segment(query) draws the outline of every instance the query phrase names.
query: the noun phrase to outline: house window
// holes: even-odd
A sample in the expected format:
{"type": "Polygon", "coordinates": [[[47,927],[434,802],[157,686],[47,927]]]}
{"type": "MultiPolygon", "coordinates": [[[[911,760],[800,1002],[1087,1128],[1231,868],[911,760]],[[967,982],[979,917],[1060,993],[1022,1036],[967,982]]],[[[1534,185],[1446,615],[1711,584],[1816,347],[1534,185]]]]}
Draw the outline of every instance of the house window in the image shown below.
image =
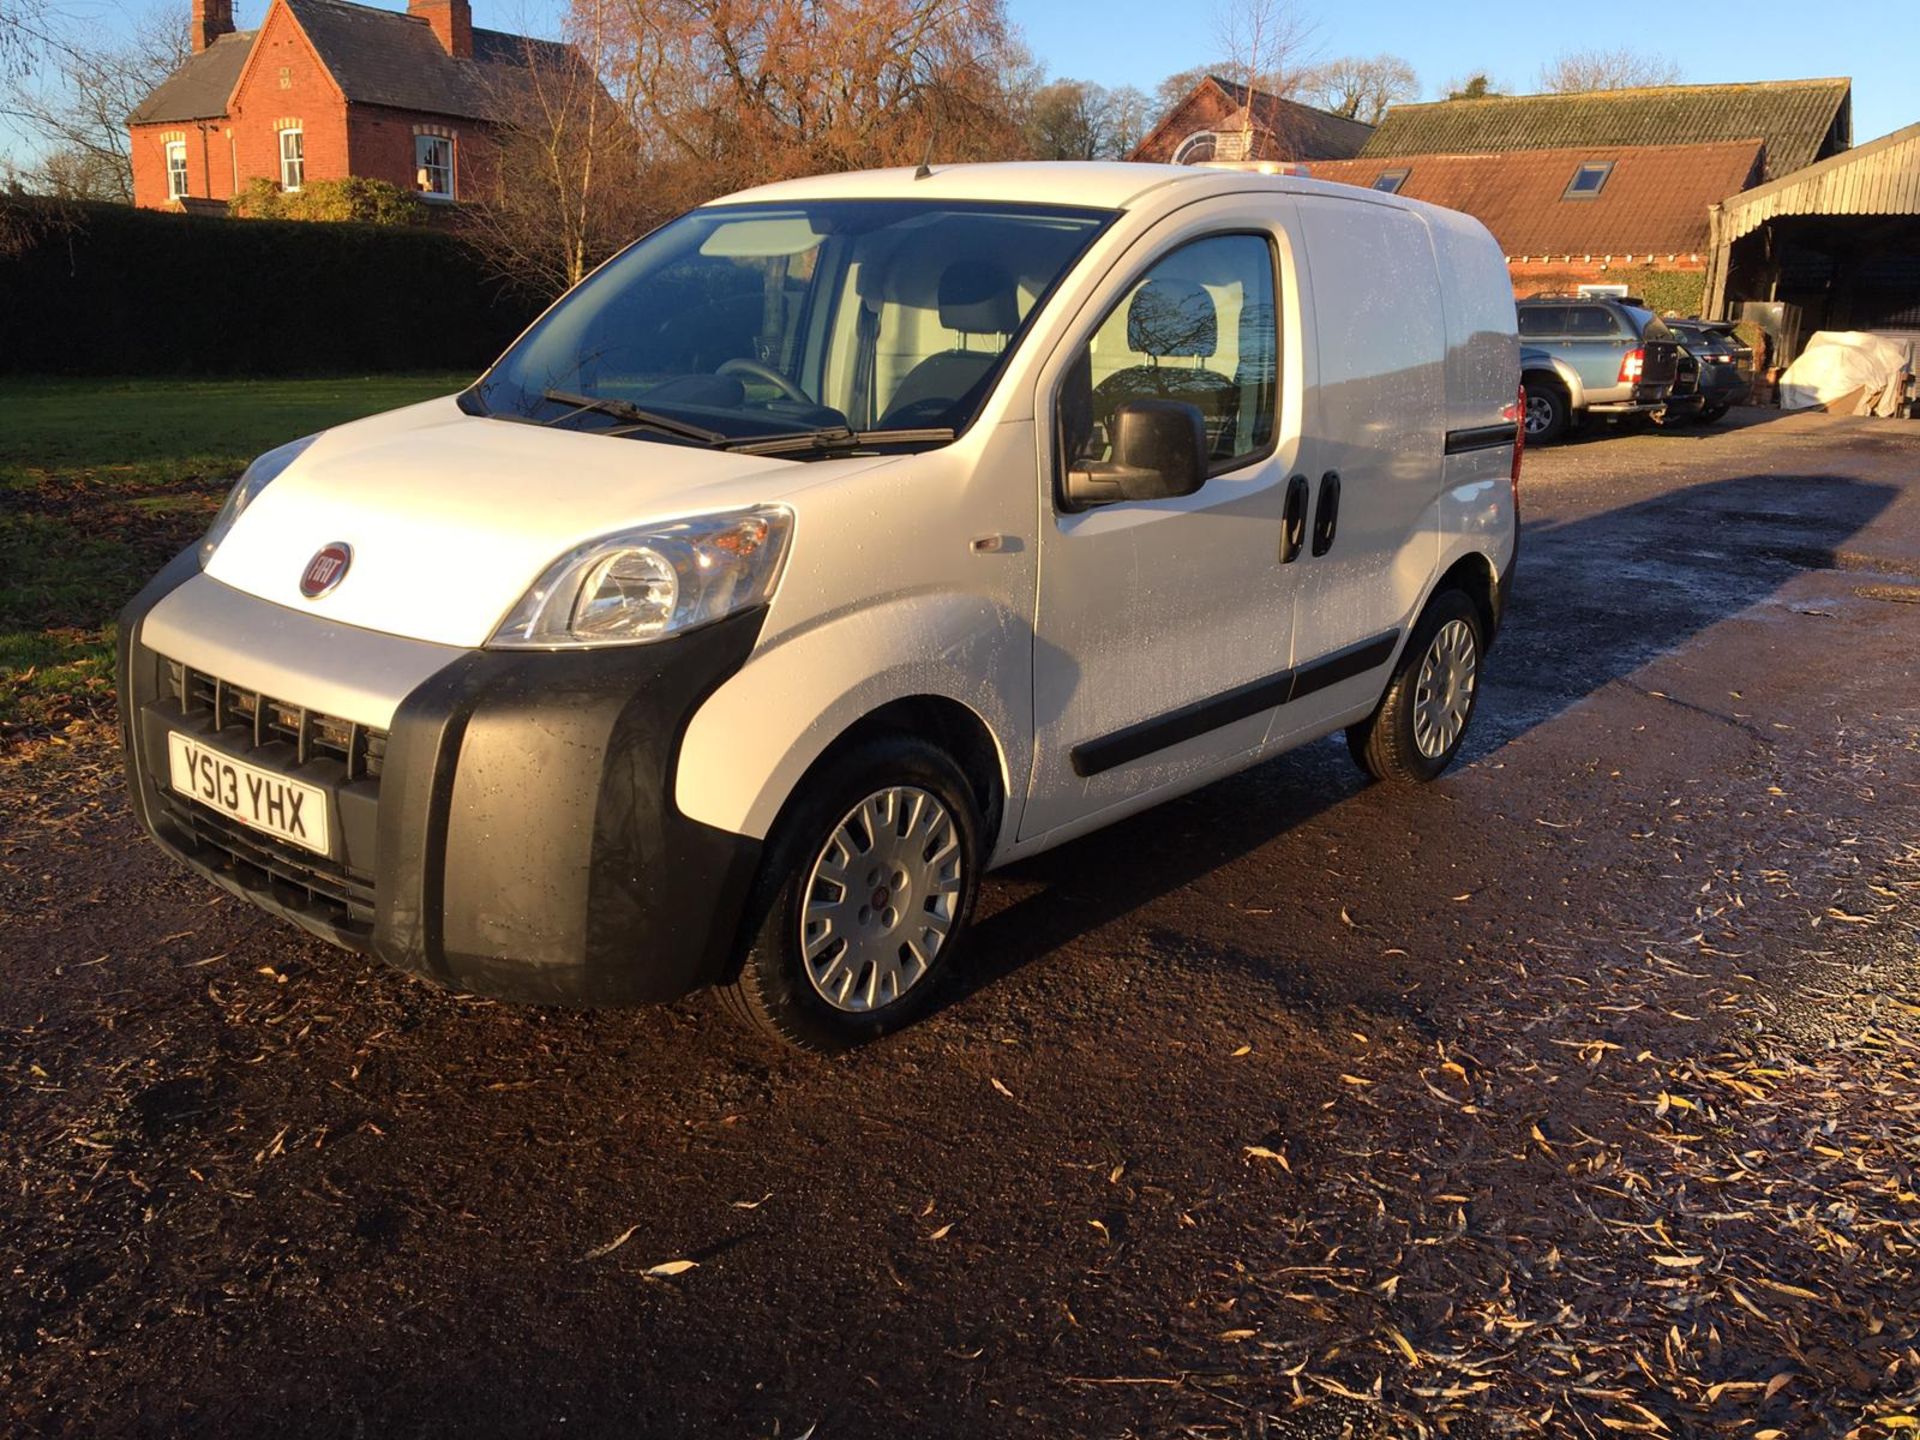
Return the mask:
{"type": "Polygon", "coordinates": [[[298,191],[304,183],[304,149],[303,128],[284,128],[279,133],[281,187],[283,191],[298,191]]]}
{"type": "Polygon", "coordinates": [[[1410,174],[1407,168],[1382,171],[1373,184],[1372,189],[1386,193],[1397,193],[1410,174]]]}
{"type": "Polygon", "coordinates": [[[168,141],[165,147],[168,193],[169,200],[178,200],[189,194],[186,146],[185,141],[168,141]]]}
{"type": "Polygon", "coordinates": [[[416,181],[419,192],[428,198],[452,200],[454,194],[453,141],[449,137],[418,134],[415,138],[416,158],[416,181]]]}
{"type": "Polygon", "coordinates": [[[1214,160],[1219,147],[1217,135],[1211,131],[1201,131],[1190,135],[1180,143],[1173,154],[1171,164],[1201,164],[1214,160]]]}
{"type": "Polygon", "coordinates": [[[1576,170],[1563,195],[1562,199],[1594,198],[1600,194],[1614,166],[1614,161],[1584,162],[1576,170]]]}

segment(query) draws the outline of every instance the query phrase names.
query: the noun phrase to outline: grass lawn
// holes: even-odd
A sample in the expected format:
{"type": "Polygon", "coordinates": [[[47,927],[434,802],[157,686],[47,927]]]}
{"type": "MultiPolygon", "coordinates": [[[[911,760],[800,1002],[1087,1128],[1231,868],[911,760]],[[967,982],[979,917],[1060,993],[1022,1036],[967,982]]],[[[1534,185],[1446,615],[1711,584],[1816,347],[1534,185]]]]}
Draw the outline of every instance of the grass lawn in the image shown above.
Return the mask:
{"type": "Polygon", "coordinates": [[[313,380],[146,380],[0,379],[0,749],[106,716],[112,703],[113,616],[154,571],[205,528],[229,487],[254,455],[285,441],[345,421],[457,390],[472,377],[442,374],[313,380]]]}

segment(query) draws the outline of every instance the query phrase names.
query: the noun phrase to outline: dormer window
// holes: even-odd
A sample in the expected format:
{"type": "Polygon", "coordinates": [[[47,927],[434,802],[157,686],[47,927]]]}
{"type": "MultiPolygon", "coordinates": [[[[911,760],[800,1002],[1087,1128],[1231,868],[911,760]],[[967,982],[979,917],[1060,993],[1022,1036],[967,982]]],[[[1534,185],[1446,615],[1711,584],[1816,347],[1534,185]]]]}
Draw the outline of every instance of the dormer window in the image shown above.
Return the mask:
{"type": "Polygon", "coordinates": [[[1576,170],[1563,194],[1563,199],[1578,199],[1595,198],[1600,194],[1611,173],[1615,162],[1609,161],[1583,162],[1576,170]]]}
{"type": "Polygon", "coordinates": [[[1411,172],[1407,167],[1382,171],[1374,182],[1371,188],[1381,193],[1397,194],[1411,172]]]}

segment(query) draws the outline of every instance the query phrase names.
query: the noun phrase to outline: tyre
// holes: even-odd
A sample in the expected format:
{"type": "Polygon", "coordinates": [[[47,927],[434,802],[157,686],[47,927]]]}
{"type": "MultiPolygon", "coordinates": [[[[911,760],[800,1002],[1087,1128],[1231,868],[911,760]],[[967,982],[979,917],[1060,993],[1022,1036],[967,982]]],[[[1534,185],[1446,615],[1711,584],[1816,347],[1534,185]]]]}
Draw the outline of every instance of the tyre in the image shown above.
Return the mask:
{"type": "Polygon", "coordinates": [[[1707,405],[1697,417],[1697,422],[1704,425],[1716,423],[1728,414],[1730,407],[1725,404],[1715,404],[1707,405]]]}
{"type": "Polygon", "coordinates": [[[1378,707],[1367,720],[1346,730],[1349,748],[1356,762],[1375,779],[1392,782],[1429,782],[1443,772],[1459,751],[1475,709],[1485,638],[1479,609],[1460,591],[1448,589],[1435,595],[1416,625],[1378,707]]]}
{"type": "Polygon", "coordinates": [[[1530,445],[1552,443],[1565,435],[1570,423],[1570,407],[1567,392],[1556,384],[1529,376],[1523,380],[1526,406],[1524,420],[1526,443],[1530,445]]]}
{"type": "Polygon", "coordinates": [[[721,988],[722,1001],[742,1020],[786,1044],[817,1052],[838,1052],[893,1031],[925,1012],[948,972],[971,919],[982,852],[979,807],[967,777],[948,753],[916,737],[887,735],[831,759],[808,780],[774,830],[749,918],[753,929],[735,978],[721,988]]]}

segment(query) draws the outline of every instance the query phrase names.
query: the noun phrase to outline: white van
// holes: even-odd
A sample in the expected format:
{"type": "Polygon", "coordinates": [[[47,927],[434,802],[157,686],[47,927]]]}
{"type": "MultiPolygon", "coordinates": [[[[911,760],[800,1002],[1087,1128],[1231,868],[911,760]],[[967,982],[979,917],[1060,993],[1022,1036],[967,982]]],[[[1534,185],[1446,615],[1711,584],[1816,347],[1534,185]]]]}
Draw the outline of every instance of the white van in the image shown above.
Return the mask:
{"type": "Polygon", "coordinates": [[[1393,196],[1291,177],[1124,164],[1003,164],[827,176],[751,190],[699,208],[633,244],[556,304],[469,390],[286,444],[250,466],[202,543],[170,563],[123,616],[121,678],[131,795],[151,836],[200,874],[315,933],[459,989],[532,1002],[628,1003],[719,984],[737,1009],[787,1042],[832,1049],[886,1032],[921,1011],[962,946],[980,875],[1344,727],[1358,761],[1381,779],[1433,779],[1459,749],[1511,578],[1519,453],[1515,310],[1500,248],[1474,219],[1393,196]]]}

